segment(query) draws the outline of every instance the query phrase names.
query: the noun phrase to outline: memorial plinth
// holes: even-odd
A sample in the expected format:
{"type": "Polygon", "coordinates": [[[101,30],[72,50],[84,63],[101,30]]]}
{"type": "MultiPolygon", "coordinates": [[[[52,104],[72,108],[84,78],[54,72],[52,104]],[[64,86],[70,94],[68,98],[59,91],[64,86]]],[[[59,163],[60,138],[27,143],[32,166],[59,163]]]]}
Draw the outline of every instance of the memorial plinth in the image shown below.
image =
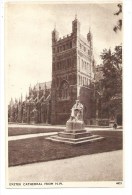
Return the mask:
{"type": "Polygon", "coordinates": [[[94,135],[89,131],[85,130],[85,128],[83,120],[83,105],[78,102],[80,101],[76,101],[76,104],[73,106],[70,119],[66,122],[66,129],[62,132],[60,132],[56,135],[48,137],[47,139],[58,142],[61,142],[76,145],[74,144],[79,144],[87,142],[101,141],[100,140],[104,139],[104,138],[98,135],[94,135]]]}

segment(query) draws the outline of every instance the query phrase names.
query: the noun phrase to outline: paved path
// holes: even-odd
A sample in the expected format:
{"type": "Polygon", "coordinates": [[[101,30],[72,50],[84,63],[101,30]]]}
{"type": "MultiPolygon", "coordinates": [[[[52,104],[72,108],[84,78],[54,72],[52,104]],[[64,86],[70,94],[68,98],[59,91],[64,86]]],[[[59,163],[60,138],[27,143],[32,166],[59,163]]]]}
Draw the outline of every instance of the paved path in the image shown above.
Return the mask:
{"type": "Polygon", "coordinates": [[[59,129],[57,128],[65,129],[65,126],[53,125],[44,125],[46,124],[42,125],[35,125],[21,124],[9,124],[8,127],[15,127],[28,128],[43,128],[41,129],[45,128],[49,129],[52,128],[53,129],[54,128],[59,129]]]}
{"type": "MultiPolygon", "coordinates": [[[[14,127],[29,128],[38,128],[43,129],[44,128],[51,129],[55,128],[53,129],[58,129],[58,128],[63,130],[67,127],[64,125],[44,125],[46,124],[42,125],[34,125],[20,124],[9,124],[8,127],[14,127]]],[[[122,131],[122,128],[118,127],[120,128],[116,129],[116,130],[110,127],[85,127],[86,130],[92,130],[90,131],[97,130],[102,130],[100,131],[104,130],[108,130],[111,131],[109,130],[116,131],[122,131]]]]}
{"type": "Polygon", "coordinates": [[[122,172],[123,168],[122,163],[122,151],[120,150],[118,151],[110,152],[97,154],[87,155],[66,159],[52,161],[39,163],[30,164],[21,166],[11,167],[10,166],[8,174],[9,182],[52,182],[56,181],[60,182],[75,181],[118,181],[122,180],[122,172]]]}
{"type": "Polygon", "coordinates": [[[56,135],[58,133],[56,132],[50,132],[48,133],[44,133],[30,134],[22,135],[10,136],[8,137],[8,141],[17,140],[30,138],[43,136],[47,137],[46,136],[56,135]]]}

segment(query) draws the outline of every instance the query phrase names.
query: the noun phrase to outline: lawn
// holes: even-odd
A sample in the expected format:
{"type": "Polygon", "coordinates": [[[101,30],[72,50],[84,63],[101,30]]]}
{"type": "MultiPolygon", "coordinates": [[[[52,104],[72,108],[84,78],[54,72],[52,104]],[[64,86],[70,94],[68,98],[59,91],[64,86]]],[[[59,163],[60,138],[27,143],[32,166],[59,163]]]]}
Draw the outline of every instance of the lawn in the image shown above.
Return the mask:
{"type": "Polygon", "coordinates": [[[24,139],[23,140],[9,141],[8,147],[9,145],[9,166],[13,166],[26,164],[31,163],[48,161],[67,158],[79,156],[84,155],[107,152],[111,151],[120,150],[122,149],[122,132],[120,131],[111,131],[105,130],[103,131],[93,131],[94,134],[103,136],[105,139],[101,141],[92,143],[86,143],[79,145],[70,145],[63,143],[53,142],[49,140],[47,140],[43,137],[39,137],[24,139]]]}
{"type": "Polygon", "coordinates": [[[45,133],[52,132],[59,132],[64,130],[60,128],[61,129],[57,128],[59,129],[55,128],[45,128],[47,127],[41,128],[36,128],[38,127],[34,128],[30,127],[31,128],[23,127],[25,128],[21,127],[9,127],[8,130],[8,136],[24,135],[29,134],[45,133]]]}

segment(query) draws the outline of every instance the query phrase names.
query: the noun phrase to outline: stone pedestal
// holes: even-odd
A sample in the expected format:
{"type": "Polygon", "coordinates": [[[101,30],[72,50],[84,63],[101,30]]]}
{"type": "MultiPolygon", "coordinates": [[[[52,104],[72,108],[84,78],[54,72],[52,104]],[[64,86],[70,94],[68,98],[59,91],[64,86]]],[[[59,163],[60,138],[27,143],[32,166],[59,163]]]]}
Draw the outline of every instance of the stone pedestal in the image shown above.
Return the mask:
{"type": "Polygon", "coordinates": [[[97,135],[94,135],[90,132],[86,130],[85,130],[83,118],[83,105],[78,101],[80,100],[76,100],[76,104],[72,107],[71,112],[71,114],[70,118],[66,123],[66,129],[62,132],[57,133],[59,134],[46,138],[53,141],[66,143],[71,144],[79,144],[87,142],[91,142],[98,141],[103,139],[104,138],[97,135]]]}
{"type": "Polygon", "coordinates": [[[67,121],[66,125],[66,129],[62,132],[60,132],[56,135],[49,137],[47,139],[58,142],[61,142],[74,145],[88,142],[91,143],[89,142],[99,141],[103,139],[104,138],[97,135],[93,135],[90,131],[85,130],[84,126],[84,122],[82,121],[74,121],[68,120],[70,121],[67,121]]]}
{"type": "Polygon", "coordinates": [[[81,131],[79,130],[84,130],[84,122],[83,121],[79,121],[71,120],[73,121],[69,120],[66,122],[66,130],[64,131],[68,132],[71,131],[75,132],[73,131],[79,131],[77,130],[81,131]]]}

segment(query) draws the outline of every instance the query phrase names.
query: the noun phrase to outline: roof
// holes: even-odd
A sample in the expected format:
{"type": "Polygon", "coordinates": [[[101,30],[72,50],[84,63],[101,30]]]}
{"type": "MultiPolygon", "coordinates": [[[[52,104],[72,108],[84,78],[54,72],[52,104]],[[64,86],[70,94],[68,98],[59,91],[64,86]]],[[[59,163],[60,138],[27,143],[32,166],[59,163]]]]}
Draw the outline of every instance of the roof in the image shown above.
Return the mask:
{"type": "Polygon", "coordinates": [[[40,88],[40,89],[44,90],[46,86],[46,89],[51,89],[51,81],[47,81],[49,82],[37,83],[35,87],[37,91],[38,89],[39,91],[39,86],[40,88]]]}

